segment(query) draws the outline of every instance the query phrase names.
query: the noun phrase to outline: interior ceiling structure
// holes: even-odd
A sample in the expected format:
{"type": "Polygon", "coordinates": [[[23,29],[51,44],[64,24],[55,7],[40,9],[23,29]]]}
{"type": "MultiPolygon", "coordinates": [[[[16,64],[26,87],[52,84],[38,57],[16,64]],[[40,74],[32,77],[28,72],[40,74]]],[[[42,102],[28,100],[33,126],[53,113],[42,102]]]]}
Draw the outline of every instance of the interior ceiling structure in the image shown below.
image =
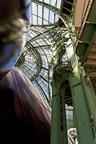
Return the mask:
{"type": "Polygon", "coordinates": [[[23,52],[20,58],[16,64],[17,67],[31,80],[33,84],[37,89],[39,93],[43,96],[46,101],[50,104],[52,93],[51,85],[52,79],[52,75],[53,73],[52,68],[53,61],[56,56],[56,53],[62,48],[63,48],[65,36],[63,31],[66,31],[64,23],[62,21],[61,17],[63,14],[71,18],[73,18],[76,31],[77,35],[76,48],[76,53],[81,57],[79,58],[84,59],[83,64],[86,65],[87,70],[90,75],[92,82],[95,81],[96,75],[96,62],[96,57],[95,53],[96,51],[95,49],[96,45],[95,41],[90,44],[90,40],[88,39],[89,40],[85,51],[81,49],[81,44],[82,43],[84,44],[83,48],[86,44],[83,42],[85,42],[87,37],[86,35],[91,34],[90,30],[92,29],[87,30],[83,35],[84,28],[86,29],[85,25],[90,22],[90,18],[86,23],[87,18],[88,20],[89,12],[90,11],[93,1],[91,0],[76,0],[78,1],[70,0],[31,0],[31,14],[30,27],[28,31],[28,36],[26,44],[23,52]],[[85,57],[82,58],[82,52],[85,57]],[[81,42],[80,44],[80,37],[81,38],[81,42]],[[90,47],[89,49],[87,48],[90,47]]]}
{"type": "Polygon", "coordinates": [[[92,0],[88,0],[90,1],[86,1],[86,9],[82,20],[79,29],[77,37],[76,48],[76,52],[78,56],[79,54],[81,64],[84,65],[85,68],[90,78],[95,94],[96,96],[96,13],[95,15],[96,11],[96,1],[92,0]]]}

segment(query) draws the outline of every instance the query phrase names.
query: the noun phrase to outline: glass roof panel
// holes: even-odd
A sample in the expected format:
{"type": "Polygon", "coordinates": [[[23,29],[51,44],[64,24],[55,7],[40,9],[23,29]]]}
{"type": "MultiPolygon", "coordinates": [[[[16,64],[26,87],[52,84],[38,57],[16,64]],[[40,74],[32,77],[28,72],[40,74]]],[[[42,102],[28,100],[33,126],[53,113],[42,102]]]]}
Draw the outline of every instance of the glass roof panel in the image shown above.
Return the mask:
{"type": "MultiPolygon", "coordinates": [[[[50,103],[51,98],[52,94],[51,81],[52,83],[53,68],[52,70],[53,64],[54,56],[57,57],[56,53],[62,48],[63,50],[64,48],[64,41],[65,37],[64,32],[65,30],[64,25],[64,23],[62,27],[60,27],[59,22],[60,19],[58,17],[60,11],[61,5],[61,0],[32,0],[31,3],[31,19],[30,28],[28,31],[28,35],[27,40],[23,53],[18,61],[16,65],[26,76],[31,80],[33,84],[36,88],[40,94],[47,102],[48,103],[50,103]]],[[[62,58],[65,60],[65,57],[62,58]]]]}
{"type": "Polygon", "coordinates": [[[60,0],[56,1],[58,0],[51,0],[53,1],[46,0],[48,1],[44,0],[46,1],[40,0],[36,1],[38,2],[31,2],[31,23],[34,25],[44,25],[53,24],[57,22],[58,20],[58,16],[56,12],[52,9],[50,9],[49,6],[52,6],[57,7],[55,8],[60,8],[60,0]],[[49,5],[48,7],[48,3],[49,5]]]}
{"type": "MultiPolygon", "coordinates": [[[[44,2],[60,9],[61,0],[44,0],[44,2]]],[[[39,0],[40,2],[41,0],[39,0]]],[[[43,0],[42,1],[43,1],[43,0]]]]}

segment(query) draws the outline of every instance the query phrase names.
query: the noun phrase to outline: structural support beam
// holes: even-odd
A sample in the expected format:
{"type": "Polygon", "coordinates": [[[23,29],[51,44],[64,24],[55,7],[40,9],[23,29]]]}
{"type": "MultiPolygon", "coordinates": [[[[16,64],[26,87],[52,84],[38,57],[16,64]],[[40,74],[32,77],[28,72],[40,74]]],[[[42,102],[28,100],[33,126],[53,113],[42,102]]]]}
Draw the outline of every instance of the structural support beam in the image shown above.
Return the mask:
{"type": "Polygon", "coordinates": [[[78,139],[79,144],[93,144],[94,142],[94,136],[91,125],[90,120],[90,112],[89,114],[88,106],[86,102],[86,98],[85,98],[86,96],[84,92],[84,87],[83,87],[80,75],[79,65],[77,57],[74,51],[74,49],[72,45],[70,46],[66,49],[66,50],[68,58],[70,61],[73,69],[73,73],[74,74],[70,73],[69,79],[71,87],[73,102],[73,107],[75,112],[76,120],[76,125],[77,129],[78,139]]]}
{"type": "Polygon", "coordinates": [[[90,112],[90,118],[91,126],[94,132],[94,136],[96,137],[96,98],[93,88],[91,84],[91,82],[88,75],[86,74],[83,68],[80,69],[81,73],[81,78],[82,84],[86,98],[87,103],[89,112],[90,112]]]}
{"type": "Polygon", "coordinates": [[[58,78],[57,78],[53,80],[53,90],[52,105],[52,119],[51,134],[51,144],[68,144],[67,131],[66,119],[66,115],[65,104],[63,91],[60,89],[61,81],[63,80],[58,81],[58,78]]]}
{"type": "Polygon", "coordinates": [[[52,88],[53,93],[52,96],[53,94],[52,101],[52,118],[51,135],[51,144],[68,144],[67,127],[66,117],[65,100],[65,91],[67,84],[66,80],[69,81],[65,78],[67,78],[70,70],[69,64],[68,66],[62,63],[58,64],[60,65],[56,65],[55,69],[54,67],[53,82],[52,86],[53,90],[52,88]]]}
{"type": "Polygon", "coordinates": [[[90,11],[88,15],[88,17],[86,21],[81,35],[77,44],[76,48],[76,52],[79,56],[81,60],[81,61],[85,62],[86,59],[93,45],[96,38],[96,0],[93,0],[92,5],[90,11]]]}

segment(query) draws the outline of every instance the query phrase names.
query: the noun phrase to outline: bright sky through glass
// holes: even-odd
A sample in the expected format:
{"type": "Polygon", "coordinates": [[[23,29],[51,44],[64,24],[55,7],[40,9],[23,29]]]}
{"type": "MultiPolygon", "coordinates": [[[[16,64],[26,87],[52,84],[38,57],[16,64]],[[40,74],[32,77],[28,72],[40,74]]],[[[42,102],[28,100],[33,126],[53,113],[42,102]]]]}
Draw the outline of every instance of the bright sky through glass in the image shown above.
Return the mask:
{"type": "Polygon", "coordinates": [[[60,12],[61,4],[61,0],[32,0],[31,3],[31,15],[30,26],[28,32],[27,42],[23,53],[21,59],[21,60],[23,59],[22,63],[17,67],[31,80],[33,84],[36,88],[42,97],[48,102],[47,99],[48,97],[49,101],[52,95],[52,90],[51,85],[53,70],[50,63],[52,62],[53,54],[53,47],[51,50],[52,45],[57,39],[59,35],[58,32],[61,30],[57,29],[54,29],[55,25],[58,21],[58,13],[60,12]],[[56,36],[55,34],[56,31],[56,36]]]}
{"type": "Polygon", "coordinates": [[[58,21],[58,17],[56,13],[55,14],[54,10],[50,9],[47,7],[48,5],[53,6],[58,9],[60,9],[61,0],[39,0],[36,2],[32,2],[31,5],[31,23],[34,25],[47,25],[56,23],[58,21]]]}

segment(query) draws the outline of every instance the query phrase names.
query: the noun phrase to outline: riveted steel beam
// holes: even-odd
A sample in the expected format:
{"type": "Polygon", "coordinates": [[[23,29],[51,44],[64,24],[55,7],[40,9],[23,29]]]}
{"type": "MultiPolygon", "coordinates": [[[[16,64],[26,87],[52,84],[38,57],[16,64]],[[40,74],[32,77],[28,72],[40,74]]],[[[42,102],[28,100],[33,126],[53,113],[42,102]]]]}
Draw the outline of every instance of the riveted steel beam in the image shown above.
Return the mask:
{"type": "Polygon", "coordinates": [[[85,22],[85,24],[81,35],[78,41],[78,43],[76,47],[76,53],[79,55],[80,59],[81,62],[85,62],[86,59],[93,45],[95,40],[96,40],[96,0],[94,0],[92,3],[89,14],[85,22]]]}

